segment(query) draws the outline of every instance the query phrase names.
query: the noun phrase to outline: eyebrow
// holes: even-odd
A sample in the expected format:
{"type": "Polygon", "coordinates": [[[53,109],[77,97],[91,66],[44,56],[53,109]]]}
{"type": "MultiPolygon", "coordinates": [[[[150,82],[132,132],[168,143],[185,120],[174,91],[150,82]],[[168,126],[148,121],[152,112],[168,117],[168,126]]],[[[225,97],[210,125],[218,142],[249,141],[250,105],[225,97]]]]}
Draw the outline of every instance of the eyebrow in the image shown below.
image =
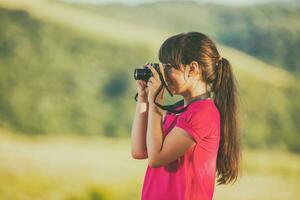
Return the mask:
{"type": "Polygon", "coordinates": [[[171,66],[171,64],[169,63],[165,64],[162,65],[164,66],[171,66]]]}

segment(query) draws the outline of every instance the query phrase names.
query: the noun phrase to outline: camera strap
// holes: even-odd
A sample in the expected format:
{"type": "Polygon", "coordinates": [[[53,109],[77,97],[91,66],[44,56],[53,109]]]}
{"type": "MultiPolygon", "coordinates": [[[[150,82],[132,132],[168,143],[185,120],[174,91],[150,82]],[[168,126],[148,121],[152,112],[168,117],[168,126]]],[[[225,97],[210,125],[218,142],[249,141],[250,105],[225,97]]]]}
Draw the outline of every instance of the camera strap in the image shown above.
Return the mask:
{"type": "Polygon", "coordinates": [[[174,110],[179,106],[185,105],[184,104],[184,99],[183,99],[179,101],[174,104],[170,105],[165,105],[163,106],[156,102],[156,100],[157,94],[154,101],[154,102],[158,107],[171,113],[178,114],[184,112],[193,102],[206,99],[210,97],[210,92],[206,92],[196,97],[194,97],[189,101],[188,105],[181,109],[177,110],[174,110]]]}
{"type": "MultiPolygon", "coordinates": [[[[178,114],[183,112],[188,108],[191,103],[197,101],[206,99],[210,97],[211,97],[211,93],[208,91],[196,97],[193,97],[189,102],[187,106],[179,110],[174,110],[179,106],[180,106],[184,104],[184,99],[183,99],[179,101],[174,104],[170,105],[162,105],[156,102],[156,98],[163,88],[164,87],[166,87],[167,90],[171,96],[173,96],[172,92],[169,89],[166,83],[165,82],[163,77],[160,71],[158,69],[158,73],[161,81],[161,84],[158,90],[155,95],[154,102],[158,107],[162,109],[171,113],[178,114]]],[[[136,102],[137,101],[138,93],[137,93],[135,97],[136,102]]]]}

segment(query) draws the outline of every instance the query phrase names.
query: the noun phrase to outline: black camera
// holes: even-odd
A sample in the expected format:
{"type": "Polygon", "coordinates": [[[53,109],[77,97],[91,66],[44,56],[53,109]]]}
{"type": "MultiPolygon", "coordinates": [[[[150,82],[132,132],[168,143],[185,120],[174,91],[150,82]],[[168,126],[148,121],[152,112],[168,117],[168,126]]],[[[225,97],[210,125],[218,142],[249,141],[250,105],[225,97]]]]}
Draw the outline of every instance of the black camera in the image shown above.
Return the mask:
{"type": "MultiPolygon", "coordinates": [[[[147,82],[151,76],[153,76],[152,72],[146,65],[145,67],[141,69],[139,68],[135,69],[134,74],[134,79],[137,80],[143,80],[147,82]]],[[[154,67],[154,68],[159,74],[160,68],[158,63],[149,63],[150,65],[154,67]]]]}

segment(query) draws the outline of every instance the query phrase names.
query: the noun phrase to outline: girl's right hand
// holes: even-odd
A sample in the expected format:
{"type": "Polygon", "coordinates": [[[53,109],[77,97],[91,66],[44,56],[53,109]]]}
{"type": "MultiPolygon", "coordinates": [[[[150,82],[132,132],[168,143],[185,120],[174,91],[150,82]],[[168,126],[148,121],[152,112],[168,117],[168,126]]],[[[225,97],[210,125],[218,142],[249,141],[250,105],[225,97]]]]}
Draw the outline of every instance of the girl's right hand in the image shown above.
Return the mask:
{"type": "Polygon", "coordinates": [[[143,102],[148,102],[148,92],[147,83],[145,81],[141,80],[136,80],[137,86],[138,96],[138,100],[141,100],[143,102]]]}

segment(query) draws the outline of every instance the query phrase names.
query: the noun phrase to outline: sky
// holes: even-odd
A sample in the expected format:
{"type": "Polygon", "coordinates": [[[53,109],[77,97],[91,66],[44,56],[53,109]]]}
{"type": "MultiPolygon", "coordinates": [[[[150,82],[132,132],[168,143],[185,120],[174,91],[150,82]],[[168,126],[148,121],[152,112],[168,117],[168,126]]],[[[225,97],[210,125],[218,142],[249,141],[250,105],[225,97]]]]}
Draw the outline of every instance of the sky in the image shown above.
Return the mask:
{"type": "MultiPolygon", "coordinates": [[[[282,2],[289,3],[298,1],[296,0],[194,0],[194,1],[202,3],[216,3],[226,5],[241,6],[246,5],[250,5],[264,3],[277,1],[275,2],[282,2]]],[[[156,2],[160,0],[63,0],[67,2],[82,3],[101,4],[116,3],[133,4],[131,5],[142,3],[152,2],[156,2]]],[[[179,1],[186,1],[184,0],[176,0],[179,1]]]]}

